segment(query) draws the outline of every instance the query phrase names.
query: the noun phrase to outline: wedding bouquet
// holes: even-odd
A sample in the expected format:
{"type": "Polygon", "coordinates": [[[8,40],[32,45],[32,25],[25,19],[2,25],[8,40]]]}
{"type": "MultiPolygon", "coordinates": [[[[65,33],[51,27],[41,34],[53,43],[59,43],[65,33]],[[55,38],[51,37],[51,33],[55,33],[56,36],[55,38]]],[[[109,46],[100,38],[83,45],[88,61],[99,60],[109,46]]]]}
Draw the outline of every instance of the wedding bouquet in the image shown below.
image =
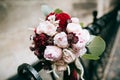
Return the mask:
{"type": "Polygon", "coordinates": [[[71,72],[70,64],[74,62],[74,66],[73,67],[80,76],[81,79],[84,80],[83,76],[84,72],[84,70],[81,63],[79,59],[82,58],[95,60],[99,59],[100,54],[101,55],[105,48],[105,44],[104,40],[100,37],[99,36],[91,35],[88,30],[84,29],[80,23],[79,19],[76,17],[72,17],[67,13],[66,13],[59,9],[54,10],[56,11],[49,12],[46,16],[45,20],[41,20],[38,26],[37,26],[32,30],[34,30],[34,34],[31,36],[32,44],[30,47],[30,48],[40,60],[43,60],[48,61],[53,68],[54,69],[47,72],[53,72],[56,78],[60,78],[59,77],[56,72],[57,71],[68,71],[68,75],[69,75],[73,72],[71,72]]]}

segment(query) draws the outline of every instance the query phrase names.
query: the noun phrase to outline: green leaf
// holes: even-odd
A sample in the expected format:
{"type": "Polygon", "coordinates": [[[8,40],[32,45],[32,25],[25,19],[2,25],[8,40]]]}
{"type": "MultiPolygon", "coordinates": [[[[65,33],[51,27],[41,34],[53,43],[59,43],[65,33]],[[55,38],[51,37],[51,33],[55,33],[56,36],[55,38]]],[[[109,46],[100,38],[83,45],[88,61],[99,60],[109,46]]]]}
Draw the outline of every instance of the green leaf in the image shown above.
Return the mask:
{"type": "Polygon", "coordinates": [[[98,56],[102,54],[105,49],[105,45],[106,46],[104,41],[100,36],[96,36],[92,41],[87,47],[90,53],[91,53],[98,56]]]}
{"type": "Polygon", "coordinates": [[[83,29],[84,27],[84,23],[81,22],[80,25],[83,29]]]}
{"type": "Polygon", "coordinates": [[[56,9],[54,12],[57,14],[64,12],[63,11],[59,9],[56,9]]]}
{"type": "Polygon", "coordinates": [[[94,60],[98,60],[99,58],[99,56],[97,56],[90,54],[86,54],[82,56],[84,57],[82,58],[94,60]]]}
{"type": "Polygon", "coordinates": [[[83,55],[84,58],[89,59],[95,60],[99,59],[99,57],[103,52],[105,50],[105,46],[106,46],[104,41],[100,36],[96,36],[89,44],[87,47],[88,48],[88,52],[91,54],[87,54],[83,55]]]}
{"type": "Polygon", "coordinates": [[[46,16],[52,12],[54,10],[52,8],[47,5],[42,5],[41,8],[41,10],[45,16],[46,16]]]}

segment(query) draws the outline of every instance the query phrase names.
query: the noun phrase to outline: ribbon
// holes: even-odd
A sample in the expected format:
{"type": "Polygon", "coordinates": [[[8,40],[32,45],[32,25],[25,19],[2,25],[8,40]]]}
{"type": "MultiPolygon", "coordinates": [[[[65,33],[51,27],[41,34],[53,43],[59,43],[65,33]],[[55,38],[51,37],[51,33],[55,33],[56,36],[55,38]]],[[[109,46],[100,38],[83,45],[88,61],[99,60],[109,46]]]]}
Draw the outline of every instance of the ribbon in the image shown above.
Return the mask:
{"type": "Polygon", "coordinates": [[[84,72],[84,70],[82,65],[80,61],[79,62],[79,58],[76,58],[75,63],[75,64],[78,70],[79,69],[81,71],[81,75],[80,76],[82,80],[86,80],[83,78],[84,72]]]}

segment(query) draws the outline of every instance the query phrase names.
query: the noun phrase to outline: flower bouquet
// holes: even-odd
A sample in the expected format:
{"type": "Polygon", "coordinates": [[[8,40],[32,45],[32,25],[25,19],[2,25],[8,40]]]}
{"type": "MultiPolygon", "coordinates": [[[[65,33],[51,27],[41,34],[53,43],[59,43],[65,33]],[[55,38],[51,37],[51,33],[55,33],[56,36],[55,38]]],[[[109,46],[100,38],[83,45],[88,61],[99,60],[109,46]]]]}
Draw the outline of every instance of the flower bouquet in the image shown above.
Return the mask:
{"type": "MultiPolygon", "coordinates": [[[[84,80],[83,76],[84,74],[84,70],[81,63],[79,59],[82,58],[95,60],[99,59],[100,54],[101,55],[105,48],[105,44],[104,40],[100,37],[99,36],[91,35],[88,30],[84,29],[80,23],[79,19],[76,17],[72,17],[68,14],[59,9],[57,9],[54,11],[46,10],[50,12],[45,13],[46,15],[46,16],[45,20],[41,20],[38,26],[37,26],[32,30],[34,30],[34,34],[31,36],[32,44],[30,47],[31,51],[34,51],[34,53],[40,60],[44,60],[49,63],[49,64],[43,67],[50,66],[50,65],[54,68],[52,70],[48,71],[48,73],[53,72],[56,78],[59,78],[58,74],[56,72],[66,71],[67,70],[68,75],[74,74],[73,75],[77,74],[73,77],[76,77],[79,73],[80,78],[83,80],[84,80]],[[71,70],[71,65],[69,64],[73,64],[71,70]]],[[[73,78],[73,79],[70,80],[78,80],[73,78]]],[[[42,9],[45,10],[47,9],[42,9]]]]}

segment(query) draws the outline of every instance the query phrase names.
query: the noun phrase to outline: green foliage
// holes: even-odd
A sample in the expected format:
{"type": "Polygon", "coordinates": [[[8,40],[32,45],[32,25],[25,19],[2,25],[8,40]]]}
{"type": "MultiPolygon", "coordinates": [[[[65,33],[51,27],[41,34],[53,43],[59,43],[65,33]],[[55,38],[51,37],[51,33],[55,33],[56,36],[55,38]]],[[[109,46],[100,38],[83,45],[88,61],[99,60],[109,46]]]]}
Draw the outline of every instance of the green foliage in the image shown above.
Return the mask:
{"type": "Polygon", "coordinates": [[[86,54],[82,56],[84,57],[82,58],[93,60],[98,60],[99,58],[100,57],[92,54],[86,54]]]}
{"type": "Polygon", "coordinates": [[[106,46],[104,41],[100,36],[96,36],[88,46],[87,46],[89,54],[87,54],[83,55],[83,58],[95,60],[99,59],[99,57],[103,52],[105,50],[105,46],[106,46]]]}
{"type": "Polygon", "coordinates": [[[83,29],[84,27],[84,23],[81,22],[80,25],[83,29]]]}
{"type": "Polygon", "coordinates": [[[57,14],[64,12],[63,11],[59,9],[56,9],[54,12],[57,14]]]}

